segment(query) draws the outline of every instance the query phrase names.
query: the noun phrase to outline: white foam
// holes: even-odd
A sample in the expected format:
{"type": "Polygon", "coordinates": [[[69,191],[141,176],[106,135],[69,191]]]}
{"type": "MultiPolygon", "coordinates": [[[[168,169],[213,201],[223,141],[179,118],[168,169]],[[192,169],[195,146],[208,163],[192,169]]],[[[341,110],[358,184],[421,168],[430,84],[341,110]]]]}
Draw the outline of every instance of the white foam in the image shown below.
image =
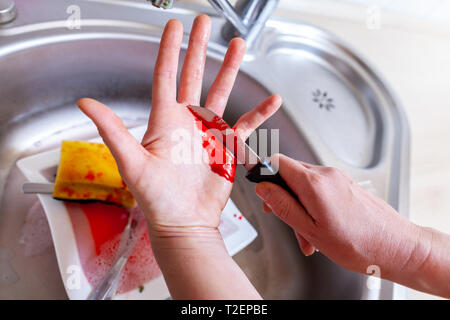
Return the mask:
{"type": "Polygon", "coordinates": [[[24,256],[36,256],[44,253],[47,249],[52,247],[53,245],[50,229],[44,210],[41,205],[39,201],[36,201],[30,208],[27,214],[22,230],[22,234],[19,242],[24,245],[24,256]]]}
{"type": "MultiPolygon", "coordinates": [[[[141,210],[137,208],[129,212],[138,222],[134,235],[131,242],[134,247],[121,275],[118,288],[118,293],[123,293],[133,289],[137,288],[161,274],[161,272],[155,258],[150,244],[146,220],[141,210]]],[[[103,244],[100,249],[100,255],[93,254],[83,263],[83,267],[86,277],[93,287],[97,286],[101,281],[112,265],[115,259],[116,254],[122,234],[118,234],[117,236],[103,244]]]]}

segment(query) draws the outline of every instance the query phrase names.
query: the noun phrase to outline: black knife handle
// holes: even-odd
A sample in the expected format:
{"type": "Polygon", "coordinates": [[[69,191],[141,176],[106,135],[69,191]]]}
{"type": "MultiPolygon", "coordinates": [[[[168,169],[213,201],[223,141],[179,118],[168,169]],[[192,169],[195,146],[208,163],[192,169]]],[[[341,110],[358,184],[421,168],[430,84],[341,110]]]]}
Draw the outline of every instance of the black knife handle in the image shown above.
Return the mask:
{"type": "Polygon", "coordinates": [[[260,162],[247,172],[246,177],[249,181],[256,183],[263,182],[270,182],[280,186],[291,194],[294,198],[298,200],[298,197],[289,187],[278,172],[276,172],[270,162],[262,161],[264,162],[260,162]],[[262,170],[265,168],[267,172],[268,171],[273,174],[262,174],[262,170]]]}

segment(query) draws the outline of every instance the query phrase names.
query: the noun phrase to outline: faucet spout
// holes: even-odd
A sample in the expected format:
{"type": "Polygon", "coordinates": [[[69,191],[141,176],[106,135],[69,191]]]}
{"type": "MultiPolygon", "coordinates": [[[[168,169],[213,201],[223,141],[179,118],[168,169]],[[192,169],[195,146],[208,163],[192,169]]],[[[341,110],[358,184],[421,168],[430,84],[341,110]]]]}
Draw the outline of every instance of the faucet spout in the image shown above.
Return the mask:
{"type": "MultiPolygon", "coordinates": [[[[245,39],[249,48],[253,42],[258,36],[278,4],[279,0],[238,0],[234,8],[229,0],[208,0],[212,7],[216,9],[217,12],[225,17],[228,22],[224,27],[222,31],[223,38],[228,41],[237,36],[245,39]]],[[[165,9],[169,9],[173,7],[175,0],[146,0],[151,1],[154,6],[165,9]]]]}
{"type": "Polygon", "coordinates": [[[222,31],[222,34],[225,40],[228,41],[237,36],[241,37],[245,39],[249,48],[264,27],[266,22],[270,17],[278,4],[279,0],[238,0],[234,8],[228,0],[208,0],[212,6],[228,20],[228,24],[225,25],[222,31]]]}
{"type": "Polygon", "coordinates": [[[249,29],[247,23],[245,23],[241,16],[234,8],[228,0],[208,0],[212,6],[217,12],[221,14],[227,19],[229,23],[231,23],[239,35],[243,36],[247,34],[249,29]]]}

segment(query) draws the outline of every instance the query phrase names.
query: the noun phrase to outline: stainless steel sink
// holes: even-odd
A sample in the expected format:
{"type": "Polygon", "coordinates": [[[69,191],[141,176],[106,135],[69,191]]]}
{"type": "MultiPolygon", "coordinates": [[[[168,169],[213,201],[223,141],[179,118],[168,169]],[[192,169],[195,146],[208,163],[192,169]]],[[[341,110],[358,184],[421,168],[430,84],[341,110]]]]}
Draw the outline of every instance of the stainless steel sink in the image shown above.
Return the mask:
{"type": "MultiPolygon", "coordinates": [[[[89,120],[78,111],[75,102],[81,97],[93,97],[111,106],[130,127],[146,123],[151,103],[152,74],[162,27],[169,18],[180,18],[188,32],[194,16],[201,12],[211,14],[213,21],[213,32],[208,54],[204,91],[210,86],[226,49],[219,32],[224,22],[211,8],[182,6],[168,12],[155,9],[145,3],[114,1],[77,1],[83,21],[81,29],[66,29],[67,9],[73,2],[64,0],[17,0],[17,20],[0,27],[0,250],[0,273],[7,269],[17,277],[7,279],[0,274],[0,298],[66,298],[53,249],[49,249],[37,256],[26,256],[19,241],[26,214],[35,201],[36,197],[21,195],[20,186],[25,179],[14,164],[22,157],[58,146],[62,139],[92,137],[97,132],[89,120]]],[[[280,151],[301,160],[338,167],[348,172],[352,177],[387,201],[403,215],[408,213],[409,140],[407,123],[400,105],[382,80],[355,52],[333,36],[312,26],[273,18],[267,22],[266,28],[248,51],[224,117],[231,122],[274,91],[284,97],[284,107],[263,127],[280,129],[280,151]]],[[[367,277],[344,270],[319,253],[307,258],[301,254],[292,231],[272,215],[263,213],[252,184],[242,178],[243,172],[239,168],[231,198],[259,232],[258,239],[234,257],[263,296],[274,299],[305,299],[324,298],[339,299],[392,298],[401,293],[400,287],[384,280],[377,289],[366,285],[367,277]]]]}

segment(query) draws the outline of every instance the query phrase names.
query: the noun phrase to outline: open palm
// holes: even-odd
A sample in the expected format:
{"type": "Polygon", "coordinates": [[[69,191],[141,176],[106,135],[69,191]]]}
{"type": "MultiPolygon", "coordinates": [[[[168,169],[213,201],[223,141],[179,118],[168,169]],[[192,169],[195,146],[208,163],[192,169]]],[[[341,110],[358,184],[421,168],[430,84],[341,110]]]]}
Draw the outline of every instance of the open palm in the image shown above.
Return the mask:
{"type": "MultiPolygon", "coordinates": [[[[97,126],[100,134],[115,158],[122,176],[148,219],[151,233],[166,233],[189,232],[194,229],[217,228],[220,221],[220,213],[225,205],[231,191],[232,183],[212,171],[207,163],[178,163],[173,159],[172,149],[181,142],[173,141],[173,133],[181,128],[190,131],[194,126],[195,118],[186,107],[190,105],[199,105],[206,54],[206,49],[211,27],[209,16],[201,15],[195,19],[191,32],[188,49],[182,71],[177,99],[177,72],[179,55],[183,33],[182,24],[176,20],[170,20],[164,30],[154,71],[152,94],[152,107],[147,130],[141,143],[131,136],[121,121],[108,107],[92,99],[84,98],[79,101],[79,107],[97,126]]],[[[222,116],[245,50],[245,42],[237,37],[231,41],[221,68],[209,91],[205,107],[222,116]]],[[[254,109],[241,117],[234,127],[237,134],[244,139],[257,127],[275,112],[281,104],[281,98],[275,94],[267,99],[254,109]]],[[[192,141],[200,145],[202,141],[192,141]]]]}

